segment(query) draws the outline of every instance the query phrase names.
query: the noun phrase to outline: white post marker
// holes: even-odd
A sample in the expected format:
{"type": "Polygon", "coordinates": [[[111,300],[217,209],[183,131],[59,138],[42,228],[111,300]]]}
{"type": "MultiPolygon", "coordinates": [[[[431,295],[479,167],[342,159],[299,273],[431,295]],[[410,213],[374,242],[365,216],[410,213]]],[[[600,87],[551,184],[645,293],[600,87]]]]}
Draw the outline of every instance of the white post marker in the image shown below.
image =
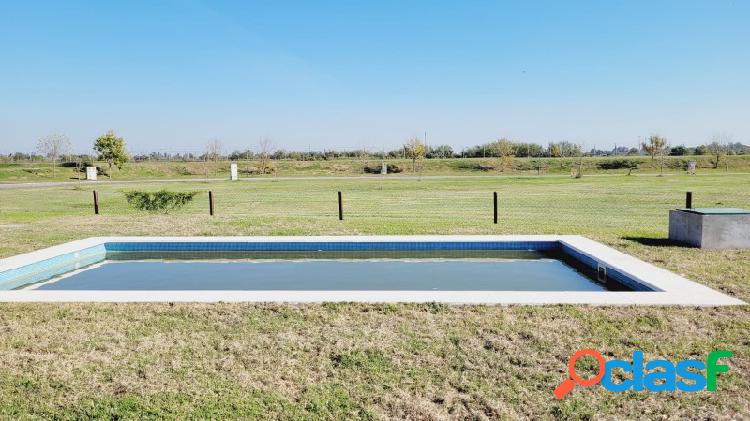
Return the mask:
{"type": "Polygon", "coordinates": [[[382,164],[381,174],[386,175],[387,173],[387,165],[384,161],[382,164]]]}
{"type": "Polygon", "coordinates": [[[230,166],[230,179],[231,181],[235,181],[238,180],[238,170],[237,163],[231,163],[230,166]]]}
{"type": "Polygon", "coordinates": [[[95,167],[86,167],[86,180],[92,181],[96,181],[97,179],[97,168],[95,167]]]}

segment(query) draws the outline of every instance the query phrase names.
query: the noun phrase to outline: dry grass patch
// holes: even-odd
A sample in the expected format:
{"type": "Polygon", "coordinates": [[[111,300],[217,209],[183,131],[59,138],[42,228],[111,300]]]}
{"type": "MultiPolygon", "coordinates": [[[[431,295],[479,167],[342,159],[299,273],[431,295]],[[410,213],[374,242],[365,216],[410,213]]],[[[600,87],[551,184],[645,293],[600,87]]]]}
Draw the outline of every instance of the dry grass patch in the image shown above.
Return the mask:
{"type": "Polygon", "coordinates": [[[135,415],[146,408],[155,416],[222,416],[231,407],[234,415],[252,415],[254,410],[286,417],[383,418],[395,417],[548,418],[572,415],[635,416],[646,411],[653,416],[692,417],[747,414],[750,408],[745,390],[750,386],[750,366],[744,357],[750,350],[748,308],[697,309],[665,307],[621,307],[597,308],[566,306],[524,307],[335,304],[330,305],[164,304],[15,304],[0,307],[3,340],[0,344],[0,414],[69,417],[112,414],[135,415]],[[613,358],[629,358],[633,349],[642,349],[649,359],[705,358],[708,349],[734,349],[730,372],[720,376],[720,392],[692,394],[609,394],[599,387],[575,390],[567,401],[555,402],[550,391],[565,375],[566,362],[572,350],[593,346],[613,358]],[[200,408],[195,404],[213,401],[213,408],[200,408]]]}
{"type": "MultiPolygon", "coordinates": [[[[335,419],[402,418],[425,419],[464,418],[740,418],[750,413],[747,391],[750,387],[750,306],[726,308],[538,306],[487,307],[483,306],[326,304],[322,305],[176,304],[0,304],[0,418],[248,418],[335,419]],[[568,356],[581,347],[592,347],[613,358],[630,358],[633,349],[643,350],[648,359],[704,358],[714,348],[734,351],[729,373],[722,373],[716,393],[611,394],[598,387],[576,389],[565,401],[555,402],[550,391],[564,378],[568,356]]],[[[665,241],[667,210],[681,204],[685,190],[693,191],[700,206],[750,207],[749,175],[689,177],[592,177],[580,179],[534,179],[277,181],[266,183],[169,183],[149,185],[152,189],[213,190],[217,196],[217,217],[210,218],[201,199],[170,215],[145,215],[127,209],[120,186],[102,185],[103,215],[91,215],[90,191],[65,187],[28,190],[0,190],[0,257],[89,236],[116,235],[482,234],[576,233],[584,235],[746,301],[750,301],[750,251],[709,251],[680,247],[665,241]],[[500,225],[491,224],[491,191],[500,191],[500,225]],[[344,190],[345,221],[337,221],[335,191],[344,190]]]]}

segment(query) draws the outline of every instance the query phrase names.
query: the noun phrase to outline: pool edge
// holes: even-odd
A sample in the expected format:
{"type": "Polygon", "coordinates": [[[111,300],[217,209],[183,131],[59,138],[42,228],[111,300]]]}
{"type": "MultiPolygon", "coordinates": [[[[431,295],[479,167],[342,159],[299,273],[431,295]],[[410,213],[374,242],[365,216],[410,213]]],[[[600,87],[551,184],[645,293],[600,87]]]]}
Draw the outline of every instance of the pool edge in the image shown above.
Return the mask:
{"type": "Polygon", "coordinates": [[[647,292],[499,291],[33,291],[0,291],[0,302],[278,302],[301,303],[334,302],[364,302],[368,303],[395,302],[415,303],[436,301],[454,304],[565,304],[718,306],[747,304],[742,301],[663,269],[585,237],[574,235],[425,235],[419,236],[303,236],[255,237],[251,236],[233,237],[95,237],[79,240],[0,260],[0,273],[38,262],[114,242],[348,242],[557,242],[612,270],[623,273],[640,283],[656,290],[647,292]]]}

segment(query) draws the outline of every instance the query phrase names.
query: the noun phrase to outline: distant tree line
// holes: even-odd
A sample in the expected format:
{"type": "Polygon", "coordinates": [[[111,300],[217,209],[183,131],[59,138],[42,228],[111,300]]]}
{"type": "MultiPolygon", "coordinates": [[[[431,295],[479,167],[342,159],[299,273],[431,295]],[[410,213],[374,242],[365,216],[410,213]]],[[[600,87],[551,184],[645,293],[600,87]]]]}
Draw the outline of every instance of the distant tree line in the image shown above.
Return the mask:
{"type": "MultiPolygon", "coordinates": [[[[396,158],[413,160],[415,164],[420,159],[473,158],[500,158],[506,160],[513,157],[524,158],[600,156],[657,156],[649,151],[650,140],[639,147],[617,146],[610,150],[594,149],[585,152],[580,144],[568,141],[554,142],[543,145],[536,143],[515,141],[504,138],[459,150],[454,149],[449,145],[426,145],[418,138],[411,139],[400,148],[386,151],[328,149],[320,151],[304,151],[275,148],[269,140],[263,140],[253,149],[224,152],[221,142],[215,138],[209,141],[203,153],[186,153],[155,152],[127,155],[124,150],[124,141],[109,132],[96,140],[104,149],[96,149],[95,155],[69,153],[69,141],[62,135],[53,135],[40,139],[37,153],[14,152],[0,157],[5,162],[51,161],[65,163],[85,161],[90,163],[94,159],[106,160],[110,167],[122,165],[124,159],[132,161],[179,161],[254,160],[281,160],[320,161],[342,159],[392,159],[396,158]]],[[[669,146],[664,138],[656,137],[665,141],[663,145],[657,143],[659,155],[681,156],[698,155],[741,155],[750,154],[750,147],[739,142],[729,142],[726,137],[716,136],[708,143],[695,147],[688,147],[683,145],[669,146]]]]}

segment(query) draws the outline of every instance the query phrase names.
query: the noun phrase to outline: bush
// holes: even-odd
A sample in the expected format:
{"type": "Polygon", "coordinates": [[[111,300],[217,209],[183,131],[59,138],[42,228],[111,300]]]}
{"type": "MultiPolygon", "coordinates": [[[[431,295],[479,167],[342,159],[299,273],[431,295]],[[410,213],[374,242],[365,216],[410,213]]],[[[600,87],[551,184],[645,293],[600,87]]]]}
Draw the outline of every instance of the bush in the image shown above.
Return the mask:
{"type": "Polygon", "coordinates": [[[457,164],[457,168],[465,170],[480,171],[487,171],[494,170],[496,166],[488,165],[483,163],[471,162],[461,162],[457,164]]]}
{"type": "Polygon", "coordinates": [[[133,191],[123,192],[129,204],[136,209],[155,213],[160,212],[167,213],[172,210],[177,210],[190,202],[199,192],[171,192],[164,190],[155,192],[133,191]]]}
{"type": "MultiPolygon", "coordinates": [[[[363,170],[365,173],[376,174],[382,174],[382,165],[375,165],[373,166],[364,166],[363,170]]],[[[396,165],[392,164],[387,164],[386,169],[388,174],[394,173],[398,173],[402,172],[402,169],[396,165]]]]}
{"type": "Polygon", "coordinates": [[[276,172],[276,168],[270,160],[264,167],[261,163],[257,166],[250,166],[244,169],[239,169],[240,173],[252,175],[257,175],[272,174],[276,172]]]}
{"type": "Polygon", "coordinates": [[[634,169],[638,167],[638,166],[644,162],[642,160],[626,159],[612,159],[597,163],[597,167],[604,170],[619,169],[634,169]]]}
{"type": "Polygon", "coordinates": [[[192,171],[188,167],[183,165],[184,166],[181,166],[177,167],[176,172],[178,175],[185,176],[193,175],[197,174],[192,171]]]}

